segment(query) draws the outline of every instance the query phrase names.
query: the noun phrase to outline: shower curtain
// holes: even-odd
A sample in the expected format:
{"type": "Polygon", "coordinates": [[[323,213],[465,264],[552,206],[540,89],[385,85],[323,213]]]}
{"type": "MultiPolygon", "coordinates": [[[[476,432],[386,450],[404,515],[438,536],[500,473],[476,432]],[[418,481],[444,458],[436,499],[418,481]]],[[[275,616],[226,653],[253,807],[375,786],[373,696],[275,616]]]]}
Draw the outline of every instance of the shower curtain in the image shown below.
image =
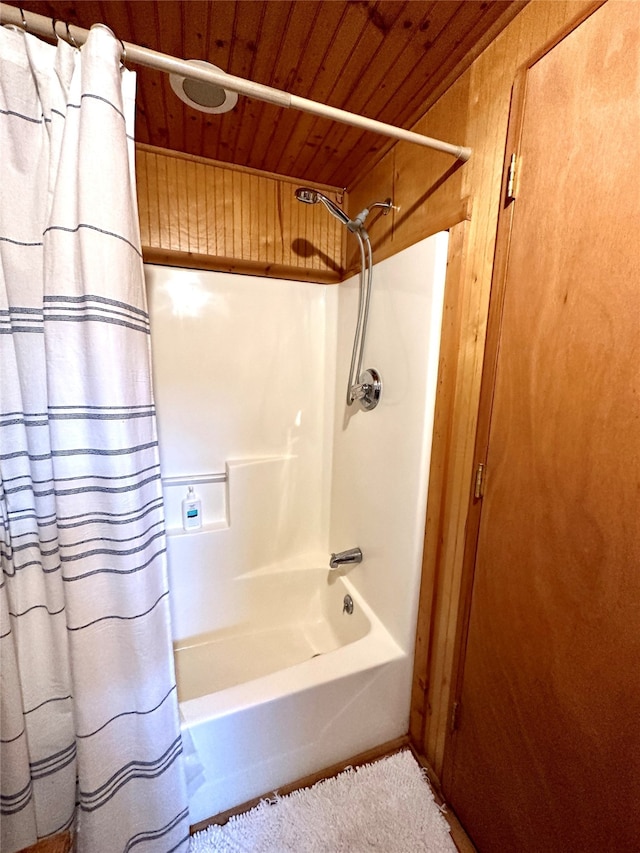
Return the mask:
{"type": "Polygon", "coordinates": [[[135,75],[119,65],[120,45],[108,29],[97,26],[80,52],[60,40],[55,48],[30,35],[0,27],[0,541],[1,765],[0,800],[1,850],[8,853],[72,827],[81,853],[163,853],[188,849],[188,816],[170,635],[164,523],[150,367],[149,328],[145,300],[132,163],[135,75]]]}

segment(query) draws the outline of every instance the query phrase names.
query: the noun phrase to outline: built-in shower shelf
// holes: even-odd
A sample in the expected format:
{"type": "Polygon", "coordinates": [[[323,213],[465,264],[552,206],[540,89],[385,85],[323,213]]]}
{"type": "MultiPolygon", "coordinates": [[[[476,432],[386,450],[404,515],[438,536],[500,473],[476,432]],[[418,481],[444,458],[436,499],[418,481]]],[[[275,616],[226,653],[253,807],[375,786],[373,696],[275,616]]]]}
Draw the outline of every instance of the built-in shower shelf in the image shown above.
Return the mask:
{"type": "Polygon", "coordinates": [[[162,482],[163,486],[184,486],[204,484],[215,483],[227,483],[227,472],[221,473],[201,474],[176,476],[170,477],[163,477],[162,482]]]}
{"type": "Polygon", "coordinates": [[[162,477],[162,481],[167,525],[167,535],[172,536],[184,536],[227,529],[229,525],[228,500],[227,490],[228,484],[228,471],[210,473],[206,472],[162,477]],[[201,501],[202,527],[191,530],[184,530],[182,526],[182,502],[187,496],[188,487],[194,487],[197,495],[201,501]]]}
{"type": "Polygon", "coordinates": [[[229,529],[229,525],[226,520],[223,520],[205,524],[200,528],[193,530],[185,530],[180,527],[168,527],[166,533],[168,537],[172,537],[195,536],[199,534],[225,530],[229,529]]]}

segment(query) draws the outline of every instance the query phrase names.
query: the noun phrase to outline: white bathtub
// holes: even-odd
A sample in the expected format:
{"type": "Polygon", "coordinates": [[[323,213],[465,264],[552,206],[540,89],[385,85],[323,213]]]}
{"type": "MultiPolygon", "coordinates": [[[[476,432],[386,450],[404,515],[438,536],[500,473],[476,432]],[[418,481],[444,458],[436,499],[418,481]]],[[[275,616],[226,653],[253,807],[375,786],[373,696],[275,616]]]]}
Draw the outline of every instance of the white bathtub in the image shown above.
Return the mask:
{"type": "Polygon", "coordinates": [[[188,763],[201,769],[200,784],[190,797],[190,819],[193,824],[406,733],[409,703],[406,688],[411,661],[347,580],[324,569],[260,572],[233,580],[231,595],[243,603],[243,621],[175,644],[178,689],[188,763]],[[342,612],[346,594],[353,598],[353,614],[342,612]]]}

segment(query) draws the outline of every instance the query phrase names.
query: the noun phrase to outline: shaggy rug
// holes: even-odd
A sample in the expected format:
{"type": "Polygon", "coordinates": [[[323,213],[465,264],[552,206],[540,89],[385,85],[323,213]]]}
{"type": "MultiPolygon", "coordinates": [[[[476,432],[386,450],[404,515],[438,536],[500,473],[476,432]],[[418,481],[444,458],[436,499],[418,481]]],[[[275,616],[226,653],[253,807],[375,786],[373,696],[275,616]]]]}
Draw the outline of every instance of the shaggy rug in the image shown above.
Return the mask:
{"type": "Polygon", "coordinates": [[[295,791],[287,796],[264,800],[249,812],[233,817],[223,826],[214,825],[192,837],[190,853],[333,853],[457,853],[447,823],[435,801],[423,771],[407,749],[357,769],[349,768],[335,777],[321,781],[310,788],[295,791]]]}

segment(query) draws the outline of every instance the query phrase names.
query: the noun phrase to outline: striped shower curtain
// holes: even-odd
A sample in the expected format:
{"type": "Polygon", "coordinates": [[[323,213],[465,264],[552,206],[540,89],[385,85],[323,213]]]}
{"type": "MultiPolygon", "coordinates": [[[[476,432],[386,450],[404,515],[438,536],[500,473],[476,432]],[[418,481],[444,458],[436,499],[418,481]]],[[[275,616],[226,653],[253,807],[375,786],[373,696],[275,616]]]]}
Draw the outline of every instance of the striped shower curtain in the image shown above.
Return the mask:
{"type": "Polygon", "coordinates": [[[80,853],[164,853],[188,850],[188,818],[170,637],[164,525],[154,408],[150,378],[149,324],[146,310],[132,163],[135,75],[119,66],[120,45],[107,28],[95,27],[81,52],[60,41],[55,48],[23,33],[0,27],[0,557],[0,653],[0,802],[1,850],[8,853],[72,827],[80,853]]]}

